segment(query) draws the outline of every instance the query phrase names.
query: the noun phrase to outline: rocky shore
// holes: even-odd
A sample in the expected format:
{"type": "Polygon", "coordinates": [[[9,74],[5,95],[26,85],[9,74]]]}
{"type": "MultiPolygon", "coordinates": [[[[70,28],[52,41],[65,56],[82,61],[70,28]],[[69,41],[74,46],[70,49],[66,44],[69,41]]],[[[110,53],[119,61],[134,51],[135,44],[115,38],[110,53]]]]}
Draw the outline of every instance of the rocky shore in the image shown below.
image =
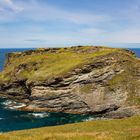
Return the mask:
{"type": "Polygon", "coordinates": [[[64,48],[55,48],[41,49],[22,52],[17,53],[13,53],[7,54],[7,57],[4,69],[0,74],[0,97],[10,99],[18,102],[22,102],[26,104],[26,106],[19,108],[25,110],[41,111],[54,112],[60,112],[76,114],[92,114],[99,115],[103,117],[116,118],[122,118],[131,116],[140,113],[140,60],[136,58],[134,53],[128,50],[122,49],[117,49],[105,47],[91,46],[76,46],[78,47],[64,48]]]}

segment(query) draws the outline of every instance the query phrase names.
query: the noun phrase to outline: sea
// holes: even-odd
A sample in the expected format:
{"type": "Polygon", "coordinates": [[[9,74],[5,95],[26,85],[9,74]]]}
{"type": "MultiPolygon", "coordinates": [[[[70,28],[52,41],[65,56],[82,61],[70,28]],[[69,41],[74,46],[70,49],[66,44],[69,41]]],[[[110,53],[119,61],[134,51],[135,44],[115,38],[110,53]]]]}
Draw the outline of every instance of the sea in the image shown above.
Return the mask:
{"type": "MultiPolygon", "coordinates": [[[[17,130],[22,130],[26,129],[37,128],[47,126],[53,126],[66,124],[71,123],[80,122],[85,121],[98,119],[98,117],[86,115],[77,115],[61,113],[57,113],[39,112],[23,111],[19,111],[15,109],[23,105],[20,103],[15,103],[15,106],[10,107],[6,107],[13,101],[2,99],[0,99],[0,133],[2,133],[17,130]]],[[[15,52],[19,52],[33,49],[35,48],[21,48],[23,49],[17,48],[10,48],[6,49],[0,49],[0,71],[2,71],[4,66],[6,55],[8,53],[15,52]]],[[[140,57],[140,48],[130,48],[130,50],[136,53],[137,57],[140,57]]]]}

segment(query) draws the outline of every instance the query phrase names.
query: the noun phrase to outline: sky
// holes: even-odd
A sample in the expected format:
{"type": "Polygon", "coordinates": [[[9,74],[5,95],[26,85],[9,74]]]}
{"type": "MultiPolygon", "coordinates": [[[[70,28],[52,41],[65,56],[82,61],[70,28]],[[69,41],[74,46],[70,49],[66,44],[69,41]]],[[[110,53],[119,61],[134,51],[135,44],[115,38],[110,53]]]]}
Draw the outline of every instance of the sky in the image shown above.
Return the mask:
{"type": "Polygon", "coordinates": [[[37,47],[59,47],[63,46],[84,45],[113,45],[120,46],[124,45],[129,44],[128,46],[133,47],[140,47],[140,0],[0,0],[0,48],[4,48],[37,47]],[[131,44],[135,44],[134,46],[129,45],[131,44]]]}

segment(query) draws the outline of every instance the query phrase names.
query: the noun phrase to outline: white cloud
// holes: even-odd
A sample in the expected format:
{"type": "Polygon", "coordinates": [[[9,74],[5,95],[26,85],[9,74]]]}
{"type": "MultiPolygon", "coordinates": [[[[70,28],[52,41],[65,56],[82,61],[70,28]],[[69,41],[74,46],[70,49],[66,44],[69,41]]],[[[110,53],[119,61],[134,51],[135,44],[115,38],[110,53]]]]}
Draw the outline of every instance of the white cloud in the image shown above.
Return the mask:
{"type": "Polygon", "coordinates": [[[134,26],[136,27],[130,27],[121,31],[114,32],[110,33],[108,33],[104,39],[104,41],[109,42],[114,42],[129,43],[140,43],[140,27],[138,26],[134,26]]]}
{"type": "Polygon", "coordinates": [[[36,1],[36,3],[29,3],[31,4],[24,3],[26,8],[24,10],[22,17],[24,17],[26,19],[36,21],[49,21],[47,20],[56,21],[70,22],[76,24],[93,24],[98,22],[109,21],[110,19],[110,17],[105,15],[99,15],[95,14],[87,13],[80,11],[71,11],[58,8],[48,4],[43,5],[36,1]]]}
{"type": "Polygon", "coordinates": [[[95,36],[101,35],[106,33],[106,31],[98,28],[84,28],[86,29],[82,29],[80,32],[84,34],[95,36]]]}
{"type": "Polygon", "coordinates": [[[1,8],[3,12],[6,12],[8,8],[9,9],[14,12],[19,12],[23,10],[24,8],[19,6],[15,4],[13,0],[1,0],[0,3],[0,10],[1,8]]]}
{"type": "Polygon", "coordinates": [[[2,0],[0,3],[0,8],[3,9],[4,9],[3,14],[0,19],[3,21],[6,19],[9,19],[10,16],[11,20],[11,21],[22,20],[24,19],[30,21],[42,22],[43,21],[57,21],[68,22],[76,24],[96,24],[100,22],[107,22],[111,20],[112,20],[110,16],[91,13],[87,13],[83,11],[72,11],[61,9],[57,7],[50,5],[46,3],[44,5],[38,1],[36,0],[29,0],[28,2],[26,1],[2,0]],[[7,9],[8,8],[15,13],[13,13],[11,14],[7,9]],[[20,14],[15,14],[18,13],[20,14]]]}
{"type": "Polygon", "coordinates": [[[92,11],[93,12],[77,11],[71,11],[63,8],[59,8],[54,6],[47,3],[43,4],[38,1],[40,0],[29,0],[27,1],[23,0],[17,1],[19,0],[0,0],[0,23],[3,21],[10,23],[10,22],[19,21],[22,23],[22,21],[29,21],[30,25],[27,24],[23,25],[23,24],[16,27],[15,28],[11,26],[7,29],[3,29],[3,27],[0,28],[0,37],[1,39],[0,44],[6,45],[8,41],[10,45],[11,44],[21,44],[25,46],[23,47],[28,47],[28,45],[38,45],[38,47],[42,45],[44,46],[48,44],[78,44],[88,44],[99,43],[103,44],[105,42],[114,42],[131,43],[140,42],[140,20],[139,15],[140,17],[139,10],[139,5],[134,4],[130,9],[119,9],[120,13],[117,13],[115,18],[113,15],[104,13],[96,14],[92,11]],[[65,31],[63,27],[63,23],[65,23],[64,25],[68,26],[68,29],[65,31]],[[45,27],[48,21],[53,24],[48,25],[51,27],[45,27]],[[54,31],[51,30],[53,27],[59,29],[54,31]],[[134,23],[130,23],[134,20],[134,23]],[[61,31],[62,28],[62,33],[61,31]]]}

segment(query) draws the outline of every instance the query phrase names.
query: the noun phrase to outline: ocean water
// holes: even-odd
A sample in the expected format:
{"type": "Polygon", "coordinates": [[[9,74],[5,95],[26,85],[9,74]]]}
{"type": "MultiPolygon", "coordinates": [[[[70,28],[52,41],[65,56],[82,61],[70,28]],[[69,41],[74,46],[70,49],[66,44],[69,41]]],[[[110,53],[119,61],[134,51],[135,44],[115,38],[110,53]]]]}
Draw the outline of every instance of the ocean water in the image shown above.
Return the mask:
{"type": "MultiPolygon", "coordinates": [[[[7,105],[11,103],[11,101],[0,99],[0,132],[6,132],[16,130],[21,130],[25,129],[36,128],[46,126],[52,126],[64,124],[77,122],[84,121],[91,119],[92,119],[92,116],[82,115],[76,115],[61,113],[56,113],[38,112],[19,111],[16,110],[16,108],[23,105],[18,103],[13,107],[8,107],[7,109],[7,105]]],[[[29,50],[32,48],[26,49],[28,48],[19,49],[15,48],[17,49],[0,49],[0,71],[2,71],[6,57],[4,56],[8,53],[13,52],[19,52],[27,50],[29,50]]],[[[93,118],[94,120],[94,117],[93,118]]]]}
{"type": "Polygon", "coordinates": [[[129,48],[129,50],[133,51],[136,55],[136,56],[140,58],[140,48],[129,48]]]}
{"type": "MultiPolygon", "coordinates": [[[[0,132],[4,132],[16,130],[20,130],[32,128],[36,128],[46,126],[52,126],[64,124],[77,122],[91,120],[95,119],[95,117],[94,116],[80,115],[75,115],[62,113],[58,113],[36,112],[20,111],[14,110],[20,106],[22,106],[22,104],[17,104],[13,107],[11,108],[7,108],[7,105],[11,103],[11,101],[0,99],[0,132]]],[[[11,52],[15,52],[28,50],[30,49],[0,49],[0,70],[2,70],[4,65],[5,58],[5,54],[11,52]]],[[[138,57],[140,57],[140,49],[129,49],[135,52],[138,57]]]]}
{"type": "Polygon", "coordinates": [[[7,53],[16,52],[20,52],[33,49],[35,48],[9,48],[5,49],[3,48],[1,49],[0,50],[0,71],[2,71],[5,61],[6,55],[7,53]]]}
{"type": "Polygon", "coordinates": [[[46,126],[52,126],[64,124],[77,122],[84,121],[91,119],[93,118],[91,116],[81,115],[76,115],[60,113],[56,113],[38,112],[22,111],[18,111],[13,108],[14,109],[7,108],[6,105],[11,101],[3,100],[5,99],[0,99],[0,132],[6,132],[16,130],[21,130],[25,129],[36,128],[46,126]]]}

